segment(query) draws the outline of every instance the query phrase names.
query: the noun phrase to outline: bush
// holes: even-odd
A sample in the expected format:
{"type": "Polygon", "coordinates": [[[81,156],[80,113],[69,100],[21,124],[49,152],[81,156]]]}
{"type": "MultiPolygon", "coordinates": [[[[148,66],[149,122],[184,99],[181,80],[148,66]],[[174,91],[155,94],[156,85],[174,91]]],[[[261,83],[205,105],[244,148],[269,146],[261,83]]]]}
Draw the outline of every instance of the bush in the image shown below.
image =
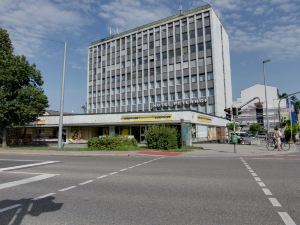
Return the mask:
{"type": "Polygon", "coordinates": [[[145,134],[145,138],[147,143],[147,147],[151,149],[162,149],[166,150],[171,149],[175,149],[178,147],[177,142],[177,132],[176,128],[169,127],[165,126],[151,126],[146,130],[145,134]]]}
{"type": "Polygon", "coordinates": [[[129,138],[126,136],[105,136],[103,137],[94,137],[90,139],[89,139],[87,144],[89,149],[94,150],[118,150],[135,149],[136,146],[137,148],[137,141],[133,138],[129,138]]]}
{"type": "MultiPolygon", "coordinates": [[[[287,141],[291,141],[292,137],[291,139],[291,127],[289,123],[285,128],[284,132],[285,138],[287,141]]],[[[293,123],[292,128],[293,141],[296,141],[296,133],[297,135],[299,131],[299,127],[298,124],[294,124],[293,123]]]]}

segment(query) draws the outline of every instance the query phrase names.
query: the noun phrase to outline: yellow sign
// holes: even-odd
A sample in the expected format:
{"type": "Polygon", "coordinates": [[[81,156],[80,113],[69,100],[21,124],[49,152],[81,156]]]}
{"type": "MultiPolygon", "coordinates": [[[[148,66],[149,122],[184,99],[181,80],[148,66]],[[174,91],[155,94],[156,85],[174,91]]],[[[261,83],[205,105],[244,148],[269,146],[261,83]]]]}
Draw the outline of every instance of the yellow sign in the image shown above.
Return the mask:
{"type": "Polygon", "coordinates": [[[121,119],[122,122],[163,122],[172,121],[172,114],[166,114],[164,115],[150,115],[132,116],[122,116],[121,119]]]}
{"type": "Polygon", "coordinates": [[[209,123],[213,122],[212,121],[211,117],[205,116],[198,116],[197,118],[199,122],[209,123]]]}
{"type": "Polygon", "coordinates": [[[39,119],[36,120],[36,125],[45,125],[45,120],[39,119]]]}

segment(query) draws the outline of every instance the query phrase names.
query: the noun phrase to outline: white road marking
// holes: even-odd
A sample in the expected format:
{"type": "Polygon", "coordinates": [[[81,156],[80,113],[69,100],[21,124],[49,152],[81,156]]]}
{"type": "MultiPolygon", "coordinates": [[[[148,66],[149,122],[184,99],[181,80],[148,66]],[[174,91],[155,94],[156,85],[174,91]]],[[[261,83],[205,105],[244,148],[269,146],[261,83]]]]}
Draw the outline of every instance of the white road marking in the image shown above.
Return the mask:
{"type": "Polygon", "coordinates": [[[4,159],[6,158],[2,159],[4,158],[0,159],[0,161],[10,161],[15,162],[13,161],[18,162],[40,162],[43,160],[28,160],[14,159],[4,159]]]}
{"type": "Polygon", "coordinates": [[[128,169],[126,168],[119,170],[121,172],[126,171],[128,169]]]}
{"type": "Polygon", "coordinates": [[[4,168],[0,168],[0,171],[7,171],[11,170],[20,169],[31,167],[40,166],[40,165],[44,165],[56,163],[60,162],[58,161],[45,161],[47,162],[36,163],[23,165],[11,167],[4,168]]]}
{"type": "Polygon", "coordinates": [[[249,169],[250,174],[251,173],[253,173],[255,172],[251,169],[249,169]]]}
{"type": "Polygon", "coordinates": [[[265,195],[269,196],[272,195],[271,191],[267,188],[262,188],[262,189],[265,194],[265,195]]]}
{"type": "Polygon", "coordinates": [[[67,187],[59,190],[61,192],[67,191],[73,189],[77,187],[78,186],[69,186],[71,187],[67,187]]]}
{"type": "Polygon", "coordinates": [[[0,213],[6,212],[6,211],[17,208],[23,206],[20,204],[16,204],[5,208],[0,209],[0,213]]]}
{"type": "Polygon", "coordinates": [[[119,172],[113,172],[108,175],[114,175],[118,173],[119,172]]]}
{"type": "Polygon", "coordinates": [[[45,174],[43,173],[38,173],[28,172],[14,171],[7,171],[9,172],[3,171],[5,172],[1,171],[1,173],[5,173],[20,174],[25,174],[38,175],[45,174]]]}
{"type": "Polygon", "coordinates": [[[258,177],[254,177],[254,179],[258,182],[263,181],[258,177]]]}
{"type": "Polygon", "coordinates": [[[104,175],[97,177],[97,179],[101,179],[107,177],[109,175],[104,175]]]}
{"type": "Polygon", "coordinates": [[[278,213],[286,225],[296,225],[296,224],[293,220],[289,215],[287,212],[278,212],[278,213]]]}
{"type": "Polygon", "coordinates": [[[278,200],[275,198],[269,198],[269,200],[274,207],[282,207],[278,200]]]}
{"type": "Polygon", "coordinates": [[[0,184],[0,190],[3,189],[12,187],[21,185],[42,180],[52,177],[57,176],[57,174],[42,174],[44,175],[40,175],[29,178],[23,179],[16,181],[0,184]]]}
{"type": "Polygon", "coordinates": [[[266,185],[262,182],[257,182],[260,187],[266,187],[266,185]]]}
{"type": "Polygon", "coordinates": [[[34,201],[40,200],[54,195],[55,195],[55,193],[50,193],[40,196],[37,197],[32,200],[34,201]]]}
{"type": "Polygon", "coordinates": [[[87,181],[80,183],[79,184],[79,185],[83,185],[93,182],[95,180],[87,180],[87,181]]]}
{"type": "Polygon", "coordinates": [[[130,166],[132,167],[127,167],[130,169],[135,167],[137,166],[130,166]]]}
{"type": "Polygon", "coordinates": [[[255,176],[259,176],[255,173],[251,173],[251,175],[255,177],[255,176]]]}
{"type": "Polygon", "coordinates": [[[138,164],[135,166],[141,166],[143,164],[138,164]]]}

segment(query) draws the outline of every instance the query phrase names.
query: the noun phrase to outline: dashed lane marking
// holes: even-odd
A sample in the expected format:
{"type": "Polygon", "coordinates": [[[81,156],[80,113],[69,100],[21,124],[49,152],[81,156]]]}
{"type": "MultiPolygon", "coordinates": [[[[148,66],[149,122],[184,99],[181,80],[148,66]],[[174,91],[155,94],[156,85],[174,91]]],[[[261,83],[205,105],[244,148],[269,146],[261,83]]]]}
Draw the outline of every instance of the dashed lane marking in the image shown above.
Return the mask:
{"type": "Polygon", "coordinates": [[[37,197],[33,199],[33,201],[37,201],[54,195],[57,193],[47,193],[49,194],[42,195],[37,197]]]}
{"type": "Polygon", "coordinates": [[[278,213],[286,225],[296,225],[296,224],[293,220],[289,215],[287,212],[278,212],[278,213]]]}
{"type": "Polygon", "coordinates": [[[274,207],[282,207],[278,200],[275,198],[269,198],[269,200],[274,207]]]}
{"type": "Polygon", "coordinates": [[[69,186],[71,187],[67,187],[59,190],[58,191],[62,192],[70,190],[75,188],[78,186],[69,186]]]}
{"type": "Polygon", "coordinates": [[[78,184],[82,186],[83,185],[90,183],[91,183],[95,180],[88,180],[86,181],[78,184]]]}
{"type": "Polygon", "coordinates": [[[265,195],[270,196],[272,195],[271,191],[267,188],[262,188],[263,191],[265,195]]]}

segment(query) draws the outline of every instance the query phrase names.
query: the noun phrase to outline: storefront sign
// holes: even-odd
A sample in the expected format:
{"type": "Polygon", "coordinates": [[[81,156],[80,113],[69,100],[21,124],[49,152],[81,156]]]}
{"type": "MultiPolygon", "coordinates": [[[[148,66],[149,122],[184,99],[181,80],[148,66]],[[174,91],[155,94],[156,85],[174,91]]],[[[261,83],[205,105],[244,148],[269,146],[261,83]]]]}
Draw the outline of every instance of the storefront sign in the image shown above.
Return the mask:
{"type": "Polygon", "coordinates": [[[205,105],[207,102],[207,98],[197,98],[199,99],[183,100],[175,101],[171,102],[155,103],[152,108],[153,109],[168,108],[177,106],[181,106],[186,105],[184,106],[191,105],[205,105]]]}
{"type": "Polygon", "coordinates": [[[165,114],[163,115],[151,115],[133,116],[122,116],[121,119],[122,122],[161,122],[172,121],[172,114],[165,114]]]}
{"type": "Polygon", "coordinates": [[[211,117],[207,116],[198,116],[197,119],[199,122],[207,123],[211,123],[212,121],[211,117]]]}

